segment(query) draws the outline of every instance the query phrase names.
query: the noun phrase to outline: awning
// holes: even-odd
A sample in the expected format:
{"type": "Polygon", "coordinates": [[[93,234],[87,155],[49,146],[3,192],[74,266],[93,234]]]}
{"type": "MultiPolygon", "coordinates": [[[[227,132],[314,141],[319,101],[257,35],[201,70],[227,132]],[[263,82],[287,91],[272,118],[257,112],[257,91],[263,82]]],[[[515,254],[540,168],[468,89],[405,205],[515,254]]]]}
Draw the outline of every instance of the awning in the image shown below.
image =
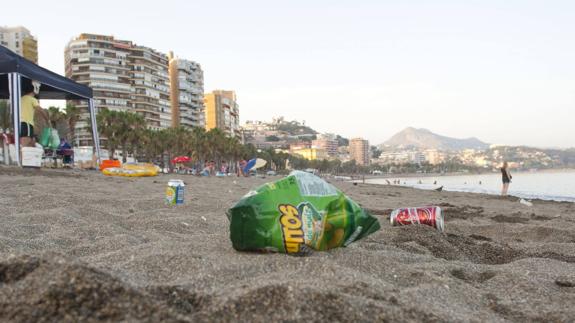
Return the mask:
{"type": "MultiPolygon", "coordinates": [[[[26,81],[30,83],[35,80],[41,83],[40,92],[38,96],[41,99],[82,100],[87,100],[90,116],[92,128],[92,132],[98,163],[100,162],[100,153],[99,138],[97,130],[95,105],[94,107],[93,93],[90,87],[77,83],[72,80],[52,72],[35,64],[18,55],[5,47],[0,46],[0,99],[10,99],[12,111],[12,117],[16,151],[20,151],[19,136],[21,103],[20,102],[22,85],[26,85],[26,81]]],[[[18,165],[21,165],[20,155],[18,152],[15,158],[18,165]]]]}
{"type": "MultiPolygon", "coordinates": [[[[4,46],[0,46],[0,74],[17,73],[26,78],[21,82],[30,82],[30,80],[37,80],[42,84],[39,98],[44,99],[79,100],[92,98],[93,94],[91,88],[76,82],[39,66],[13,52],[4,46]]],[[[0,75],[0,99],[9,99],[9,88],[7,75],[0,75]]]]}

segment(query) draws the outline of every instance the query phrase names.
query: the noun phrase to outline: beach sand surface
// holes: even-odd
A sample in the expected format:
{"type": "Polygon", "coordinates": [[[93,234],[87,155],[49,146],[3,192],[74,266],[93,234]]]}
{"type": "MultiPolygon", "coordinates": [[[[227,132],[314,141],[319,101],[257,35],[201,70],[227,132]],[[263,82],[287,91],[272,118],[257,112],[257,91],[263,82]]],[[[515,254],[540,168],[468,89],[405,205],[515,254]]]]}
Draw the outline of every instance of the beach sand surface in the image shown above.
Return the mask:
{"type": "Polygon", "coordinates": [[[238,252],[231,247],[226,210],[251,189],[280,177],[256,178],[206,178],[178,175],[138,178],[106,177],[96,172],[0,169],[0,321],[29,322],[123,321],[172,322],[235,321],[265,322],[274,321],[434,321],[467,322],[544,321],[569,322],[575,317],[575,203],[534,200],[532,207],[520,204],[517,199],[467,193],[424,191],[404,187],[332,182],[378,218],[382,226],[381,230],[345,248],[313,253],[306,257],[238,252]],[[388,216],[395,207],[439,205],[445,214],[445,233],[426,226],[390,227],[388,216]],[[185,204],[176,207],[164,205],[165,186],[172,177],[186,182],[185,204]]]}

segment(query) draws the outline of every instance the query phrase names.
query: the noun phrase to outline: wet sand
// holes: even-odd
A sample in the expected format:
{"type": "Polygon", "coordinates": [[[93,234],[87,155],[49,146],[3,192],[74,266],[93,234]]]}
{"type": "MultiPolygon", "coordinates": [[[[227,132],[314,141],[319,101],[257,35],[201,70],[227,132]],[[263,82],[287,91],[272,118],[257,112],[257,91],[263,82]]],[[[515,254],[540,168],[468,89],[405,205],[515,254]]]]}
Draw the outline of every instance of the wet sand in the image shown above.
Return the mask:
{"type": "Polygon", "coordinates": [[[532,208],[521,204],[516,199],[468,193],[425,191],[401,187],[333,182],[342,190],[379,218],[382,227],[380,231],[348,247],[301,257],[272,254],[239,253],[232,249],[225,210],[252,188],[274,178],[201,178],[189,176],[164,176],[137,179],[105,177],[95,172],[0,169],[0,321],[28,321],[49,322],[110,320],[167,322],[236,321],[410,321],[493,322],[516,321],[572,321],[575,313],[575,204],[534,200],[532,208]],[[387,218],[394,207],[440,205],[445,213],[445,234],[424,226],[391,227],[387,218]],[[165,185],[170,178],[181,178],[187,183],[185,204],[176,208],[163,205],[165,185]]]}

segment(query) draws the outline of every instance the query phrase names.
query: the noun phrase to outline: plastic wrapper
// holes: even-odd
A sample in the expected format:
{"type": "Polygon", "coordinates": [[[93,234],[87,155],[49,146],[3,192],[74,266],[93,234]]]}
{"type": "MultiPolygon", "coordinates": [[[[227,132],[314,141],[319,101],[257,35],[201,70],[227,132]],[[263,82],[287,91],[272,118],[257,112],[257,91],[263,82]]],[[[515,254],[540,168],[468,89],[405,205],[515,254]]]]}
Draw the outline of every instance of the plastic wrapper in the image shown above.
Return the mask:
{"type": "Polygon", "coordinates": [[[333,186],[316,176],[306,172],[294,171],[288,176],[280,180],[268,183],[248,193],[234,206],[227,211],[230,222],[230,235],[233,247],[241,251],[253,251],[276,252],[300,255],[313,250],[322,251],[347,245],[376,231],[381,227],[378,220],[333,186]]]}

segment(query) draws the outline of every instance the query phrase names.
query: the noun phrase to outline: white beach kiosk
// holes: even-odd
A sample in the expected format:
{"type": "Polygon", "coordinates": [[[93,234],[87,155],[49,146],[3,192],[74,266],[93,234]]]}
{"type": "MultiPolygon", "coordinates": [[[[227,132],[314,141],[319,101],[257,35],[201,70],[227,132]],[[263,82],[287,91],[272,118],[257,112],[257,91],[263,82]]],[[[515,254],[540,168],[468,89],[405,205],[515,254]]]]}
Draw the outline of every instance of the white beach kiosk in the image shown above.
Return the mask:
{"type": "MultiPolygon", "coordinates": [[[[17,152],[20,151],[20,119],[21,109],[20,100],[22,95],[21,90],[22,81],[30,82],[33,80],[38,81],[41,85],[40,92],[38,96],[41,99],[71,100],[87,100],[90,114],[92,133],[92,137],[94,144],[97,161],[100,165],[100,143],[97,129],[95,108],[93,98],[93,93],[91,88],[81,84],[43,68],[7,49],[6,47],[0,46],[0,99],[10,99],[11,115],[14,138],[14,144],[17,152]]],[[[15,161],[18,166],[22,166],[22,162],[20,158],[20,153],[15,153],[15,161]]]]}

